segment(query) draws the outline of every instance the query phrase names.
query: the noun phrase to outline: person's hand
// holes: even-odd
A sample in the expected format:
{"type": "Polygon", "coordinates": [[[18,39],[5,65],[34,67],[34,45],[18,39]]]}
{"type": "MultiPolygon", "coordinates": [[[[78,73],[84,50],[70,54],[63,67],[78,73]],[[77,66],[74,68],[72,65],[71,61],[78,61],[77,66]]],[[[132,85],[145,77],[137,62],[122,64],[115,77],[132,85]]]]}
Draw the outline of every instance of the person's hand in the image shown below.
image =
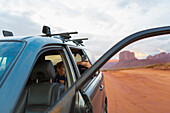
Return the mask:
{"type": "Polygon", "coordinates": [[[81,65],[86,67],[89,68],[91,67],[91,65],[89,61],[87,60],[83,61],[85,62],[77,62],[77,65],[81,65]]]}

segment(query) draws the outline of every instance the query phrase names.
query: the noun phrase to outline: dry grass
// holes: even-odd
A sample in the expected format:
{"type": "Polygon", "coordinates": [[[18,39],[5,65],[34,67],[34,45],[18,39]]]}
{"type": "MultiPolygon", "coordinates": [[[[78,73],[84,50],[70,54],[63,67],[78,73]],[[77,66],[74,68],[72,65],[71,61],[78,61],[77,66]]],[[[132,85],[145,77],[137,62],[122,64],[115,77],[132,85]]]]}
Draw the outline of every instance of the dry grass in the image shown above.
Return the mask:
{"type": "Polygon", "coordinates": [[[158,64],[154,64],[145,66],[144,68],[151,68],[165,70],[169,70],[170,68],[170,63],[162,64],[164,63],[160,63],[158,64]]]}
{"type": "Polygon", "coordinates": [[[165,67],[169,68],[167,67],[170,67],[170,63],[166,63],[165,66],[165,67]]]}
{"type": "Polygon", "coordinates": [[[111,70],[109,71],[113,70],[111,71],[117,70],[115,71],[120,70],[129,70],[134,69],[147,68],[159,69],[164,70],[170,70],[170,63],[162,64],[164,63],[157,63],[159,64],[146,65],[148,66],[140,67],[129,67],[125,68],[113,69],[106,69],[101,71],[105,72],[111,70]]]}
{"type": "Polygon", "coordinates": [[[164,66],[165,64],[160,63],[158,64],[154,64],[145,66],[144,68],[153,68],[159,66],[164,66]]]}

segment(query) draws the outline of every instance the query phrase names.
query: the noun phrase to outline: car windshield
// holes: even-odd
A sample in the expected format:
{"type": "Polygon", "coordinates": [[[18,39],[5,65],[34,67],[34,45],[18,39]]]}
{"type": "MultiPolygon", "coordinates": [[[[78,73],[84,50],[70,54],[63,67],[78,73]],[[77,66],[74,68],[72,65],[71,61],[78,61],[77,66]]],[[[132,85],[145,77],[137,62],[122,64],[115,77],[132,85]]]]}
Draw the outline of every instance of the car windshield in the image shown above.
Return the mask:
{"type": "Polygon", "coordinates": [[[0,81],[1,81],[5,72],[9,67],[10,65],[14,60],[20,51],[23,46],[23,43],[21,42],[0,42],[0,81]]]}

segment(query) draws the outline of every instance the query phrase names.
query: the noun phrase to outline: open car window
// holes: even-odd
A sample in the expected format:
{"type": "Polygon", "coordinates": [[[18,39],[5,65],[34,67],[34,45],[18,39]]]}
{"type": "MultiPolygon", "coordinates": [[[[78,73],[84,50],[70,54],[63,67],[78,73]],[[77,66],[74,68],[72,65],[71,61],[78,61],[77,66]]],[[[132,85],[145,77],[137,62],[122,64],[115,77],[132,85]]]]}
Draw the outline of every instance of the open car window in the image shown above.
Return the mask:
{"type": "MultiPolygon", "coordinates": [[[[54,54],[50,55],[46,55],[45,58],[45,60],[48,60],[52,62],[54,69],[56,73],[56,79],[53,81],[58,82],[64,84],[66,87],[67,89],[68,85],[67,76],[68,76],[68,72],[65,70],[67,70],[66,66],[67,67],[64,61],[63,62],[64,59],[62,55],[63,54],[59,52],[59,53],[52,55],[54,54]],[[60,76],[62,75],[59,73],[61,73],[65,76],[60,76]]],[[[69,80],[69,82],[69,87],[71,84],[69,80]]]]}
{"type": "Polygon", "coordinates": [[[54,65],[55,65],[60,62],[62,61],[61,55],[47,55],[49,56],[45,56],[45,60],[51,60],[53,64],[54,65]]]}
{"type": "Polygon", "coordinates": [[[78,67],[80,74],[83,74],[87,69],[91,67],[92,64],[91,63],[89,59],[85,53],[80,49],[74,48],[70,48],[73,56],[78,67]]]}

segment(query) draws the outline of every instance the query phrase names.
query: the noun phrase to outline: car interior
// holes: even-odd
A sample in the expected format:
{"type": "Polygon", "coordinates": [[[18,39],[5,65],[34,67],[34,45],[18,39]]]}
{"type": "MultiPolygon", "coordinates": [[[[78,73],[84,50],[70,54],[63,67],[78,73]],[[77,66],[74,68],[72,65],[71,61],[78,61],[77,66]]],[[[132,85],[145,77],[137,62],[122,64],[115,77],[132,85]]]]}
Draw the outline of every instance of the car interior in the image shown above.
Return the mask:
{"type": "Polygon", "coordinates": [[[48,111],[57,101],[65,91],[67,86],[67,82],[64,84],[58,83],[55,81],[56,77],[56,73],[54,67],[54,65],[58,62],[62,60],[62,55],[59,53],[55,54],[50,52],[51,53],[46,53],[41,55],[38,59],[33,68],[28,81],[26,85],[20,98],[14,113],[44,113],[48,111]],[[54,54],[57,57],[55,58],[54,58],[54,54]],[[51,54],[53,57],[50,57],[51,54]]]}
{"type": "Polygon", "coordinates": [[[77,49],[71,49],[73,55],[76,62],[81,75],[89,68],[82,65],[81,66],[81,62],[86,62],[84,61],[88,58],[87,57],[82,51],[83,50],[77,49]]]}

